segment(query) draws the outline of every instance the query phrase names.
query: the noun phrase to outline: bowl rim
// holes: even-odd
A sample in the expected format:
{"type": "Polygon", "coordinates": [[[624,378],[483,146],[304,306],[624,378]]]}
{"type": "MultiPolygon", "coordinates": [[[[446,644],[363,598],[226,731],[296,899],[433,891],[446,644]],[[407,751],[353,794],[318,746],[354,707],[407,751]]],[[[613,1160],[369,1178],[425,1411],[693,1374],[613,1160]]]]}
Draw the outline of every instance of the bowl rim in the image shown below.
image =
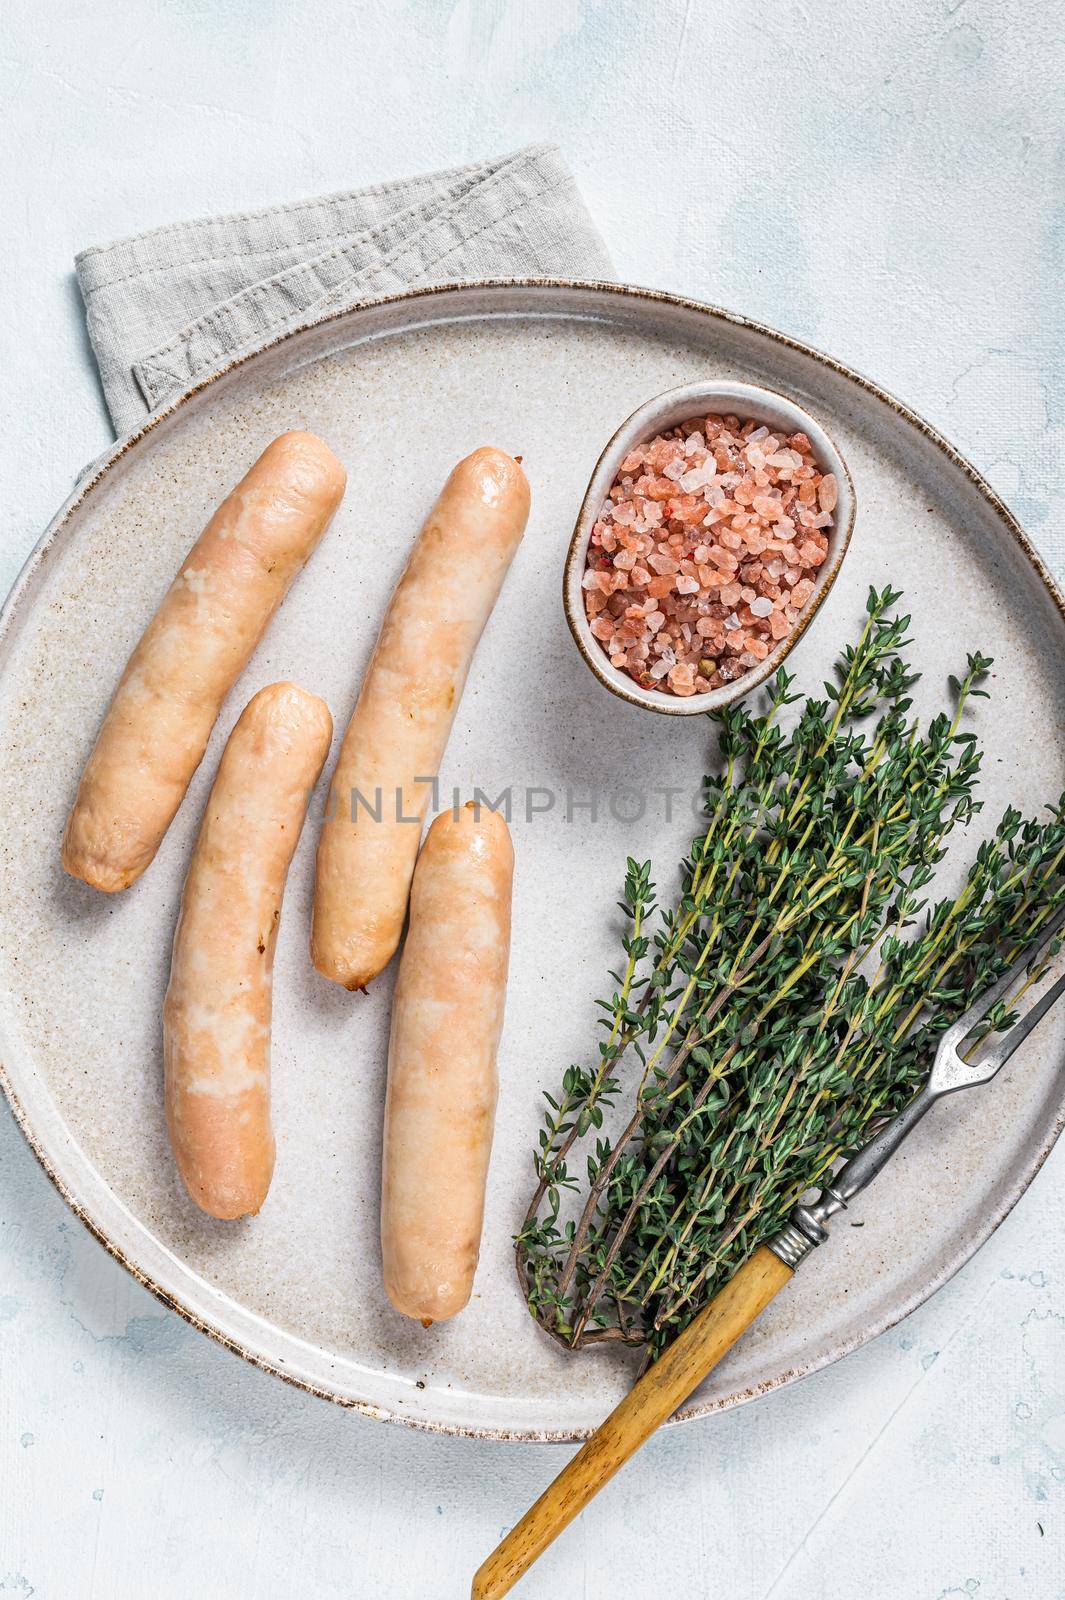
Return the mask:
{"type": "Polygon", "coordinates": [[[776,673],[809,628],[835,581],[851,543],[857,514],[856,490],[847,461],[831,434],[804,406],[780,391],[736,379],[706,379],[672,387],[646,399],[623,419],[600,453],[591,473],[568,546],[563,569],[563,605],[569,630],[586,665],[609,692],[639,709],[672,716],[703,715],[726,707],[764,683],[776,673]],[[706,401],[734,400],[727,410],[745,420],[772,421],[759,415],[759,409],[787,418],[792,431],[808,432],[816,459],[837,476],[841,514],[830,530],[829,557],[819,571],[814,592],[795,627],[761,663],[730,684],[690,697],[668,696],[661,691],[643,689],[626,674],[611,665],[599,642],[591,634],[581,590],[592,526],[622,458],[634,444],[698,411],[706,401]],[[679,413],[673,423],[662,420],[675,410],[679,413]]]}

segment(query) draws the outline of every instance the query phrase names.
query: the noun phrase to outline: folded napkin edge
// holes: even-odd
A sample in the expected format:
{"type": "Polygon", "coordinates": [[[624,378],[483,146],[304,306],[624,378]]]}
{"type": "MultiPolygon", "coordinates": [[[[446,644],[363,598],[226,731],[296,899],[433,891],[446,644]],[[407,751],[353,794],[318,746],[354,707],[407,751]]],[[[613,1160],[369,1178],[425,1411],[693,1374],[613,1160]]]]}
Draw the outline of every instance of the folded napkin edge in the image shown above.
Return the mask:
{"type": "Polygon", "coordinates": [[[541,141],[503,155],[334,194],[285,202],[268,208],[165,225],[107,246],[88,246],[75,257],[76,276],[109,410],[119,434],[213,371],[311,320],[435,281],[457,282],[562,278],[611,280],[615,269],[560,147],[541,141]]]}
{"type": "MultiPolygon", "coordinates": [[[[160,225],[98,245],[89,245],[74,254],[74,268],[84,295],[126,280],[154,272],[199,264],[197,257],[184,257],[177,261],[172,254],[109,277],[100,275],[105,260],[130,252],[137,253],[146,246],[178,239],[190,241],[197,235],[223,234],[235,225],[264,223],[276,217],[289,217],[318,209],[325,213],[365,197],[385,196],[410,187],[413,181],[430,186],[435,183],[456,182],[479,173],[489,175],[507,168],[521,160],[554,160],[569,175],[560,147],[547,141],[524,146],[496,159],[475,161],[456,167],[443,167],[417,174],[415,180],[408,176],[297,200],[233,212],[198,216],[160,225]]],[[[269,242],[257,252],[250,248],[246,254],[271,254],[277,249],[276,243],[269,242]]],[[[318,242],[304,239],[303,244],[318,242]]]]}
{"type": "Polygon", "coordinates": [[[423,201],[338,246],[275,274],[270,274],[189,322],[163,343],[132,361],[132,374],[151,411],[211,368],[285,332],[316,312],[345,309],[357,303],[430,281],[429,275],[458,250],[468,249],[475,239],[498,230],[557,191],[572,188],[576,205],[584,209],[572,175],[561,160],[544,163],[536,150],[525,150],[495,167],[475,166],[471,182],[453,181],[446,202],[423,201]],[[464,229],[453,226],[460,215],[478,226],[464,229]],[[379,241],[384,248],[382,254],[372,254],[379,241]],[[406,273],[397,269],[408,256],[406,273]]]}

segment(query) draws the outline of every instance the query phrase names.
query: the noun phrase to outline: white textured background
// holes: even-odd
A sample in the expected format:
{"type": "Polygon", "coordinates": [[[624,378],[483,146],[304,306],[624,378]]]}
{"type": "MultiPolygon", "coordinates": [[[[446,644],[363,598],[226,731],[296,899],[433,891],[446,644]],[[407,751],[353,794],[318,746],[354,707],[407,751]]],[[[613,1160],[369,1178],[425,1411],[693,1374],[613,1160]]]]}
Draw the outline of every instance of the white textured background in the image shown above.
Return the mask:
{"type": "MultiPolygon", "coordinates": [[[[7,420],[0,441],[0,590],[4,590],[80,468],[110,440],[70,268],[75,249],[182,217],[322,193],[551,139],[561,142],[624,278],[715,300],[806,338],[877,378],[940,426],[988,474],[1065,578],[1063,300],[1065,245],[1065,44],[1042,0],[781,0],[362,0],[5,0],[0,20],[1,363],[7,420]]],[[[66,1211],[0,1107],[0,1594],[71,1600],[465,1595],[471,1570],[565,1459],[559,1450],[453,1441],[370,1424],[249,1369],[166,1312],[107,1259],[66,1211]]],[[[844,1363],[780,1395],[656,1439],[537,1568],[521,1594],[595,1600],[693,1595],[741,1600],[1060,1600],[1065,1594],[1065,1150],[1057,1151],[1011,1218],[966,1270],[919,1313],[844,1363]]]]}

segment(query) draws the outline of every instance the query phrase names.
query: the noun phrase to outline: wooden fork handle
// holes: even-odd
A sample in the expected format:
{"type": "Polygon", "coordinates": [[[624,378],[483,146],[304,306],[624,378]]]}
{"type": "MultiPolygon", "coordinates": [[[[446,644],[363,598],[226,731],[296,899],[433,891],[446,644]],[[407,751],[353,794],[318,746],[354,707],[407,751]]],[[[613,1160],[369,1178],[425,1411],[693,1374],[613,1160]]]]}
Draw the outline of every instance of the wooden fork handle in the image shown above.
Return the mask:
{"type": "Polygon", "coordinates": [[[492,1600],[507,1593],[555,1538],[663,1422],[685,1400],[792,1276],[792,1270],[763,1245],[654,1363],[476,1572],[472,1585],[472,1600],[492,1600]]]}

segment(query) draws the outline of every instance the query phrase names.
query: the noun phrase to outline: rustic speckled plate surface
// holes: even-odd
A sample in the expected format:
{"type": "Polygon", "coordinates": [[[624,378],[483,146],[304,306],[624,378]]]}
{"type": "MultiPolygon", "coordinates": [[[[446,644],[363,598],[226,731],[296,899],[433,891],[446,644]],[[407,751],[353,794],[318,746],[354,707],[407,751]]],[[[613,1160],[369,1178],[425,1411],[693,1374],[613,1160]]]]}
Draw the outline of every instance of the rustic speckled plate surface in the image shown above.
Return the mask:
{"type": "MultiPolygon", "coordinates": [[[[912,415],[852,373],[764,329],[703,306],[623,288],[554,284],[429,291],[328,319],[250,357],[108,454],[55,520],[8,601],[0,639],[0,1053],[6,1090],[33,1148],[70,1203],[108,1248],[170,1305],[250,1360],[339,1402],[411,1425],[506,1438],[575,1438],[594,1426],[631,1380],[625,1355],[564,1355],[532,1325],[517,1292],[509,1243],[526,1201],[542,1090],[593,1047],[594,999],[615,956],[610,915],[626,853],[654,856],[662,885],[692,830],[683,799],[651,795],[652,787],[691,795],[708,760],[710,728],[702,720],[647,716],[602,691],[573,650],[560,602],[561,565],[592,464],[617,425],[645,396],[710,374],[750,380],[792,395],[827,426],[851,465],[860,510],[844,572],[791,661],[805,686],[818,686],[873,582],[905,585],[930,706],[968,648],[995,655],[994,697],[979,710],[988,824],[1010,798],[1033,808],[1065,787],[1065,751],[1057,734],[1065,701],[1065,626],[1059,597],[1005,509],[965,463],[912,415]],[[188,1203],[169,1159],[162,1116],[159,1017],[184,866],[224,741],[247,698],[264,683],[289,676],[326,697],[342,729],[387,596],[422,516],[454,459],[485,441],[523,455],[535,496],[530,529],[478,655],[441,776],[443,805],[453,786],[512,792],[517,866],[512,976],[501,1062],[502,1091],[481,1267],[472,1304],[456,1322],[424,1331],[393,1314],[378,1286],[377,1180],[390,974],[364,999],[319,981],[306,955],[315,827],[308,825],[292,872],[278,949],[274,1041],[276,1177],[263,1214],[239,1225],[212,1223],[188,1203]],[[273,435],[295,425],[319,431],[347,464],[351,483],[335,523],[226,706],[201,769],[151,871],[125,895],[105,899],[60,873],[57,844],[79,771],[128,651],[209,512],[273,435]],[[643,775],[645,814],[630,790],[643,775]]],[[[1052,1018],[991,1088],[939,1109],[900,1160],[890,1197],[873,1191],[796,1280],[681,1414],[695,1416],[775,1387],[837,1359],[918,1305],[974,1251],[1029,1183],[1063,1122],[1062,1018],[1052,1018]]]]}

